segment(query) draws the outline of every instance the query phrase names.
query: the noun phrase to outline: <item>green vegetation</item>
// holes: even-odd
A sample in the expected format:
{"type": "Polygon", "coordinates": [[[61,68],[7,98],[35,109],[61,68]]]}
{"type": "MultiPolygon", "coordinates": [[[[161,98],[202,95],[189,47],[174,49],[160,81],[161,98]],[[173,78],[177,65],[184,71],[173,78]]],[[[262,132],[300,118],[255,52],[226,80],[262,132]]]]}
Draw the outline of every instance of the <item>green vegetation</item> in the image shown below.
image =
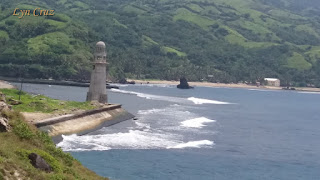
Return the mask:
{"type": "MultiPolygon", "coordinates": [[[[85,102],[63,101],[54,99],[41,95],[31,95],[24,92],[21,92],[21,103],[23,104],[15,105],[14,104],[13,109],[18,111],[25,112],[38,112],[47,113],[63,111],[70,111],[76,109],[90,110],[95,108],[95,106],[90,104],[89,102],[85,102]]],[[[19,90],[13,89],[0,89],[5,95],[6,93],[6,100],[10,103],[11,98],[12,99],[17,100],[19,99],[19,94],[20,94],[19,90]]]]}
{"type": "Polygon", "coordinates": [[[204,17],[201,16],[191,12],[186,9],[182,8],[181,8],[179,9],[178,9],[176,13],[177,13],[173,18],[174,21],[181,20],[183,20],[188,22],[193,23],[201,27],[202,28],[207,30],[209,26],[210,26],[216,23],[212,20],[208,18],[204,17]]]}
{"type": "Polygon", "coordinates": [[[163,50],[167,53],[175,53],[176,55],[180,57],[187,56],[186,53],[182,52],[170,47],[163,47],[163,50]]]}
{"type": "Polygon", "coordinates": [[[2,112],[0,116],[7,118],[13,130],[9,132],[0,133],[0,140],[1,144],[0,149],[0,179],[8,178],[9,179],[24,179],[44,180],[46,179],[51,180],[64,179],[62,180],[85,179],[108,179],[99,176],[84,167],[68,153],[64,153],[60,148],[56,148],[50,137],[46,133],[38,131],[36,128],[26,123],[18,111],[12,112],[2,112]],[[35,153],[41,156],[52,168],[54,172],[48,173],[37,169],[32,166],[27,156],[31,153],[35,153]]]}
{"type": "Polygon", "coordinates": [[[296,84],[320,84],[319,61],[320,34],[319,13],[320,5],[318,1],[312,0],[302,3],[298,0],[191,0],[171,0],[151,1],[129,0],[111,0],[107,2],[100,0],[72,0],[46,1],[34,0],[30,2],[26,0],[3,0],[0,9],[0,76],[35,78],[74,79],[78,80],[89,79],[91,68],[92,52],[97,41],[105,41],[107,45],[109,68],[109,79],[116,80],[126,77],[142,79],[156,79],[175,80],[183,76],[194,81],[207,80],[226,83],[243,81],[254,82],[265,77],[279,78],[284,82],[290,81],[296,84]],[[12,16],[15,7],[31,9],[38,7],[56,10],[55,16],[41,17],[23,17],[22,19],[12,16]],[[215,76],[208,79],[208,75],[215,76]]]}
{"type": "Polygon", "coordinates": [[[300,70],[307,70],[311,68],[313,66],[308,62],[307,62],[301,54],[295,53],[294,52],[293,56],[288,59],[288,67],[291,68],[297,69],[300,70]]]}

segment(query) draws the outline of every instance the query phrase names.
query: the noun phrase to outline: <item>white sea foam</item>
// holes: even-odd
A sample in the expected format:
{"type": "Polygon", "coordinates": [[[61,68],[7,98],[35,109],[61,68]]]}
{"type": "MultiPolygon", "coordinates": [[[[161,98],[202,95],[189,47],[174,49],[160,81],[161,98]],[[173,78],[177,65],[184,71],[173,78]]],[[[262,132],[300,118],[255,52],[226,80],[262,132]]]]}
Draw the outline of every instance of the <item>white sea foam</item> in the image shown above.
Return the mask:
{"type": "Polygon", "coordinates": [[[131,91],[122,90],[116,89],[111,89],[111,91],[125,94],[129,94],[136,95],[136,96],[148,99],[155,100],[159,100],[173,102],[180,102],[180,103],[186,100],[182,99],[184,98],[172,97],[168,96],[154,95],[150,94],[142,93],[131,91]]]}
{"type": "Polygon", "coordinates": [[[141,86],[156,87],[170,88],[174,88],[175,86],[176,85],[162,84],[141,84],[141,86]]]}
{"type": "Polygon", "coordinates": [[[251,91],[255,91],[268,92],[282,92],[278,90],[273,90],[259,89],[247,89],[251,91]]]}
{"type": "Polygon", "coordinates": [[[166,109],[150,109],[148,110],[139,110],[138,113],[140,115],[144,115],[153,114],[160,113],[166,111],[166,109]]]}
{"type": "Polygon", "coordinates": [[[90,151],[94,150],[99,151],[103,151],[113,149],[163,149],[169,146],[173,146],[180,143],[175,136],[171,135],[172,134],[167,135],[163,133],[141,131],[139,130],[130,130],[126,133],[120,133],[97,135],[92,135],[78,136],[74,135],[68,136],[63,136],[63,141],[56,145],[66,151],[90,151]]]}
{"type": "Polygon", "coordinates": [[[173,107],[177,107],[182,106],[178,104],[174,104],[169,106],[173,107]]]}
{"type": "Polygon", "coordinates": [[[181,143],[177,145],[173,146],[168,146],[167,149],[175,149],[192,148],[196,148],[207,147],[211,147],[215,144],[214,143],[213,141],[205,140],[201,140],[199,141],[192,141],[185,143],[181,143]]]}
{"type": "Polygon", "coordinates": [[[231,103],[219,101],[214,100],[204,99],[192,97],[191,97],[189,98],[188,99],[188,100],[193,102],[195,104],[231,104],[231,103]]]}
{"type": "Polygon", "coordinates": [[[143,93],[133,92],[135,91],[130,91],[115,89],[111,89],[111,91],[119,93],[136,95],[136,96],[148,99],[155,100],[159,100],[172,102],[179,103],[187,103],[190,101],[194,102],[193,103],[198,105],[203,104],[218,104],[218,105],[233,104],[228,102],[218,101],[214,100],[197,98],[193,97],[185,98],[174,97],[166,96],[155,95],[143,93]]]}
{"type": "Polygon", "coordinates": [[[120,87],[128,87],[130,85],[126,84],[109,84],[112,85],[120,87]]]}
{"type": "Polygon", "coordinates": [[[210,147],[214,145],[213,141],[206,140],[198,141],[191,141],[186,143],[180,140],[181,137],[179,135],[167,134],[159,132],[150,132],[135,130],[130,130],[129,132],[125,133],[106,134],[100,135],[94,135],[76,136],[78,135],[63,136],[63,141],[56,145],[61,148],[65,151],[104,151],[112,149],[171,149],[177,148],[181,149],[186,148],[205,148],[210,147]]]}
{"type": "Polygon", "coordinates": [[[204,117],[199,117],[201,118],[197,118],[188,120],[181,122],[181,126],[185,127],[194,128],[201,128],[205,126],[207,126],[203,124],[208,123],[216,122],[215,120],[211,120],[204,117]]]}
{"type": "Polygon", "coordinates": [[[299,92],[297,93],[308,94],[320,94],[320,92],[299,92]]]}

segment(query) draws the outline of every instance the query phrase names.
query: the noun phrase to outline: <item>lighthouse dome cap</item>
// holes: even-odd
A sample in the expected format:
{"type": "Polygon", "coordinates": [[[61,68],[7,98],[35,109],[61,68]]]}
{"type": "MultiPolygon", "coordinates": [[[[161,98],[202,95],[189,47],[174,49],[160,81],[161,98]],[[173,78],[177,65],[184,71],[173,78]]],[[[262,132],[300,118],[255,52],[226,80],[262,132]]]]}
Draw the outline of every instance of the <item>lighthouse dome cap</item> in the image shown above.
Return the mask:
{"type": "Polygon", "coordinates": [[[96,45],[97,46],[104,46],[105,48],[105,43],[103,41],[99,41],[96,45]]]}

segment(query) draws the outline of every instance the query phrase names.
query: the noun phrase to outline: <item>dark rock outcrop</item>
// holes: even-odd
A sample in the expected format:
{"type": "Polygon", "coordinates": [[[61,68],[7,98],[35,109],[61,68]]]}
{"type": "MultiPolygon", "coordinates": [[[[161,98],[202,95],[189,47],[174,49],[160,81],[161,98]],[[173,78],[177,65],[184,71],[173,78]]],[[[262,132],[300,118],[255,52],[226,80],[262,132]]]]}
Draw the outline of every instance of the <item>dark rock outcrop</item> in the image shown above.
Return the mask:
{"type": "Polygon", "coordinates": [[[9,124],[8,120],[6,118],[2,117],[0,117],[0,132],[7,132],[11,131],[11,126],[9,124]]]}
{"type": "Polygon", "coordinates": [[[107,84],[106,87],[108,89],[119,89],[119,87],[114,85],[107,84]]]}
{"type": "Polygon", "coordinates": [[[42,157],[35,153],[30,153],[32,154],[29,154],[28,158],[29,158],[32,165],[36,168],[47,172],[51,172],[52,170],[52,168],[50,166],[42,157]]]}
{"type": "Polygon", "coordinates": [[[123,84],[127,84],[128,83],[126,79],[124,77],[122,80],[121,78],[118,82],[118,83],[123,84]]]}
{"type": "Polygon", "coordinates": [[[288,87],[281,88],[284,90],[297,90],[295,88],[291,87],[292,88],[288,87]]]}
{"type": "Polygon", "coordinates": [[[180,84],[176,86],[178,87],[176,88],[183,89],[190,89],[194,87],[190,86],[189,85],[186,78],[182,77],[184,78],[180,78],[180,84]]]}
{"type": "Polygon", "coordinates": [[[135,84],[135,81],[132,81],[128,82],[124,77],[122,80],[121,78],[118,82],[118,83],[123,84],[135,84]]]}

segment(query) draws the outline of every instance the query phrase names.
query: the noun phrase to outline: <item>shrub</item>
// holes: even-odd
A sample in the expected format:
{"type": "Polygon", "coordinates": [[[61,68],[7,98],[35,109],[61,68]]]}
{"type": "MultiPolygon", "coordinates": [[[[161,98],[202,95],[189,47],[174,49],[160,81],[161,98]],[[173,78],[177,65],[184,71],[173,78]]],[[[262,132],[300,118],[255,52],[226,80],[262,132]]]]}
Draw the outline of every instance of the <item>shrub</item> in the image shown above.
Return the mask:
{"type": "Polygon", "coordinates": [[[30,128],[28,124],[19,119],[18,119],[15,124],[13,130],[13,131],[16,135],[22,139],[30,139],[34,137],[34,134],[30,128]]]}
{"type": "Polygon", "coordinates": [[[47,145],[46,147],[49,152],[56,157],[61,157],[65,164],[66,165],[70,167],[73,165],[73,161],[75,160],[71,155],[71,154],[63,152],[62,149],[58,148],[53,144],[49,144],[51,145],[47,145]]]}
{"type": "Polygon", "coordinates": [[[50,176],[49,180],[65,180],[65,178],[63,174],[55,174],[51,176],[50,176]]]}
{"type": "Polygon", "coordinates": [[[5,24],[11,26],[15,24],[17,22],[14,20],[7,20],[6,19],[5,24]]]}
{"type": "MultiPolygon", "coordinates": [[[[6,118],[12,120],[10,119],[16,120],[14,119],[19,119],[21,117],[19,112],[17,111],[2,111],[1,114],[2,117],[6,118]]],[[[11,123],[14,121],[10,121],[10,125],[12,125],[11,123]]]]}
{"type": "Polygon", "coordinates": [[[68,167],[66,167],[63,171],[63,173],[69,174],[73,176],[74,177],[78,178],[78,177],[74,170],[68,167]]]}
{"type": "Polygon", "coordinates": [[[39,131],[37,131],[36,134],[37,136],[41,141],[42,142],[46,144],[53,144],[53,142],[51,138],[48,134],[47,132],[39,131]]]}

